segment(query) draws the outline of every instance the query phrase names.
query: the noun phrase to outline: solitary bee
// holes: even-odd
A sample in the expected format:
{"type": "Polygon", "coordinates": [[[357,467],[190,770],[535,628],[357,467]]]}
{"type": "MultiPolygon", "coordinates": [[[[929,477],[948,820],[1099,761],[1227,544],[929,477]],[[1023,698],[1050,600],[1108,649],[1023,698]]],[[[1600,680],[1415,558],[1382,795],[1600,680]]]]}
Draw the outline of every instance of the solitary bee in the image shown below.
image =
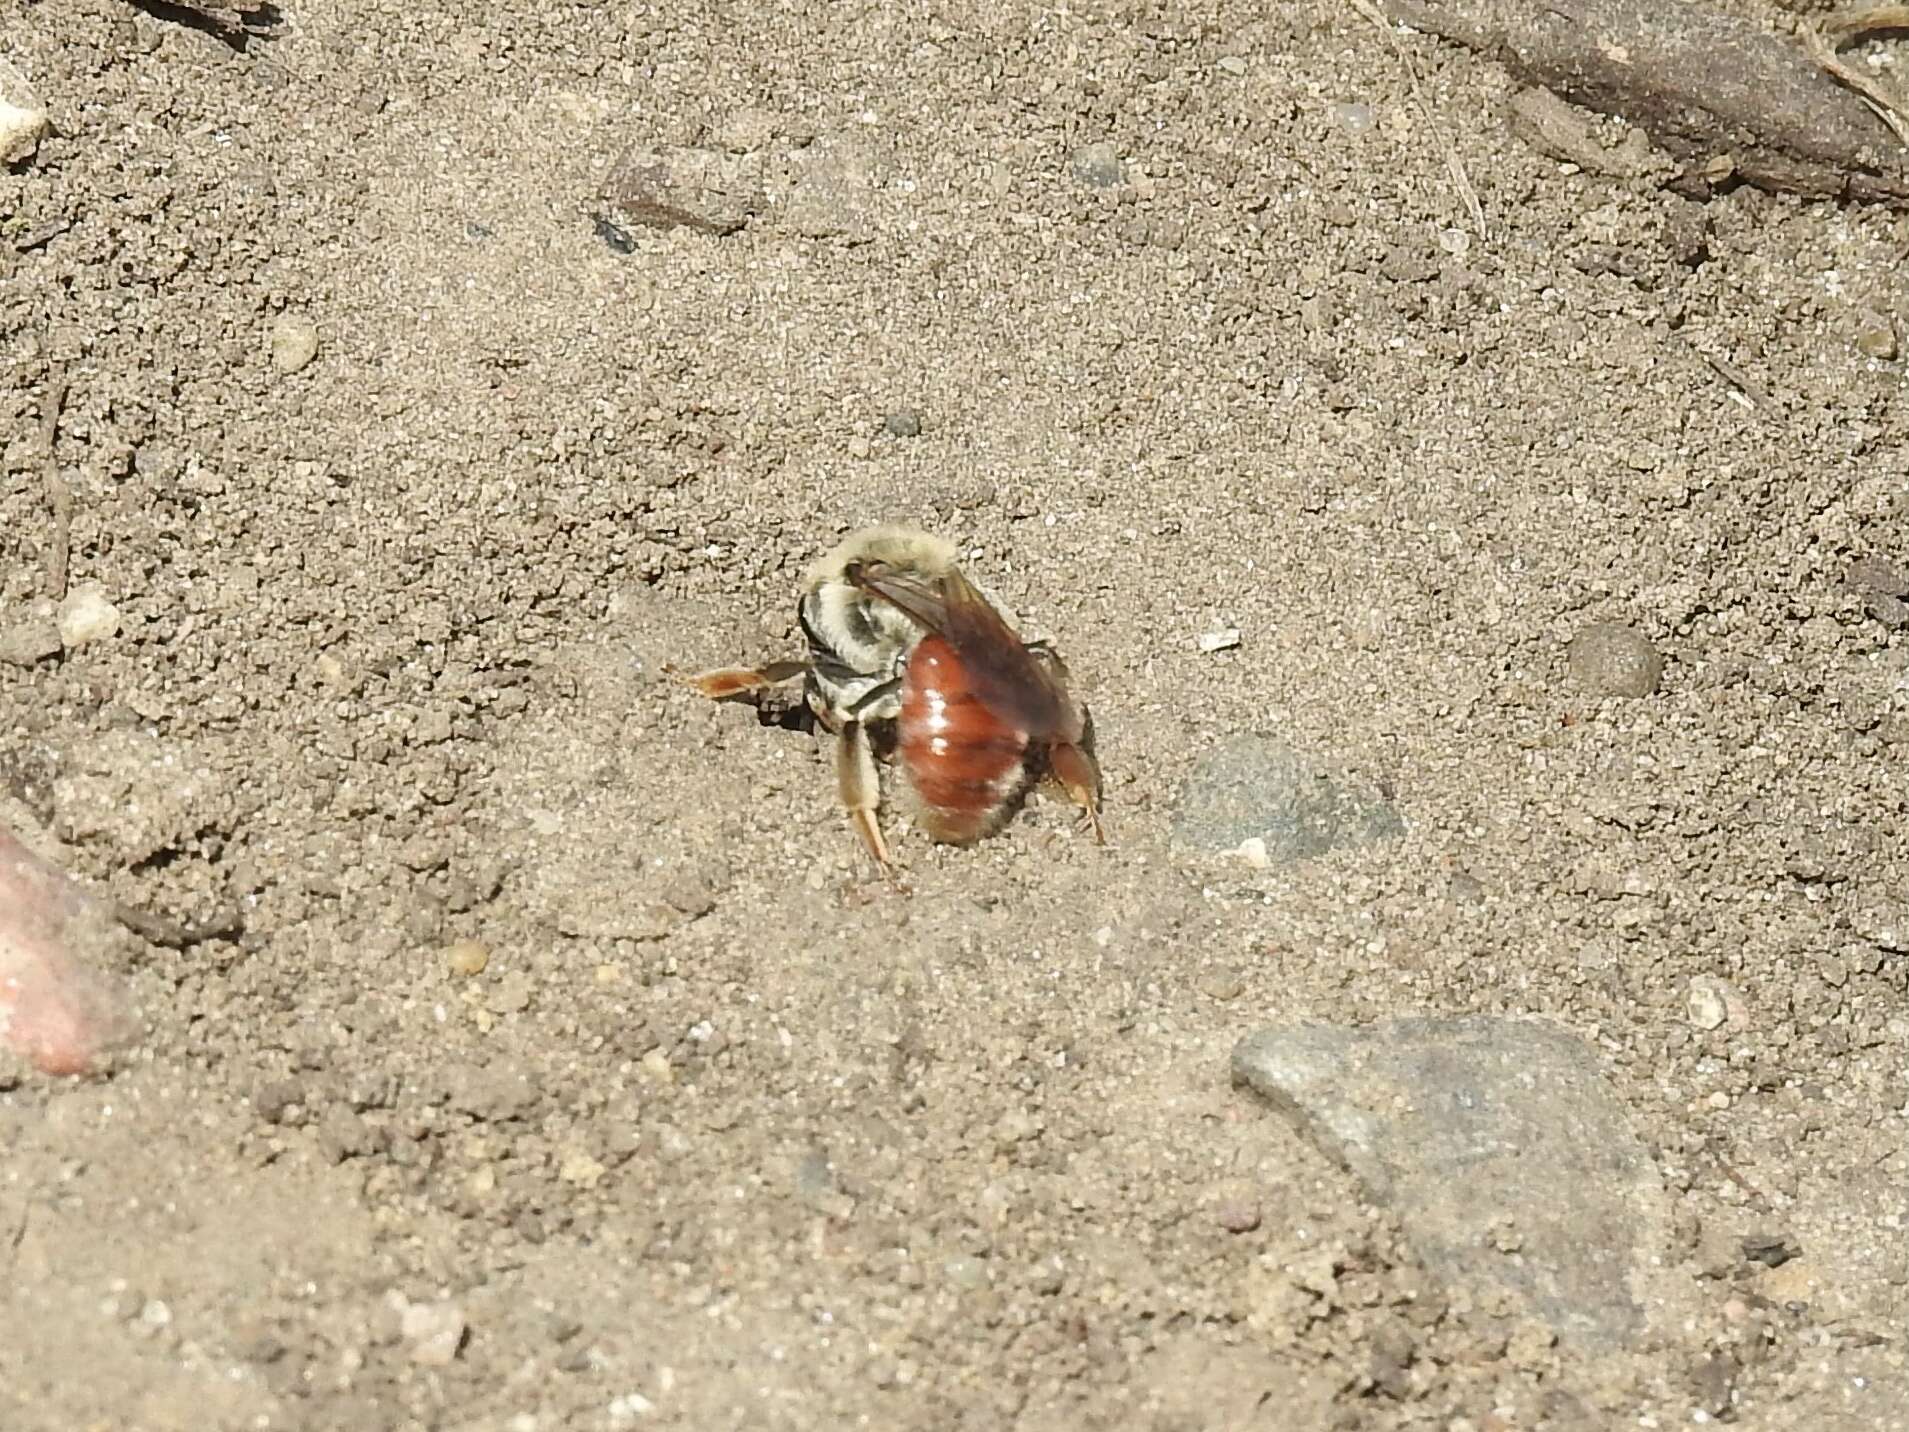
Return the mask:
{"type": "Polygon", "coordinates": [[[822,725],[839,736],[837,765],[840,798],[861,841],[885,873],[893,871],[878,819],[877,740],[893,747],[923,807],[921,825],[937,841],[965,845],[999,828],[1036,778],[1050,775],[1085,812],[1098,840],[1100,775],[1087,743],[1088,717],[1069,692],[1066,667],[1045,645],[1024,643],[997,605],[959,570],[953,543],[910,529],[884,525],[853,533],[806,572],[797,614],[809,648],[809,659],[709,671],[690,680],[710,698],[735,698],[803,675],[807,704],[822,725]]]}

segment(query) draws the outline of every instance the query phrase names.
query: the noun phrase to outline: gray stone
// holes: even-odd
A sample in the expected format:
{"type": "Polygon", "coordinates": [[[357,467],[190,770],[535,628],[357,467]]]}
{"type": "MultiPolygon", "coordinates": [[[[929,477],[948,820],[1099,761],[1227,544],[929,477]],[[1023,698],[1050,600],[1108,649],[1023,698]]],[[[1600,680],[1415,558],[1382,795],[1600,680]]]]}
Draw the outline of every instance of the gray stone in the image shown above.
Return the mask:
{"type": "Polygon", "coordinates": [[[1882,594],[1872,594],[1865,600],[1864,607],[1865,613],[1892,631],[1909,625],[1909,604],[1898,598],[1882,594]]]}
{"type": "Polygon", "coordinates": [[[1544,1022],[1490,1017],[1405,1019],[1365,1028],[1297,1026],[1263,1030],[1241,1041],[1232,1058],[1233,1081],[1261,1095],[1303,1134],[1362,1181],[1373,1201],[1393,1209],[1421,1259],[1435,1276],[1480,1292],[1504,1290],[1579,1347],[1608,1349],[1634,1344],[1644,1329],[1636,1288],[1669,1238],[1671,1211],[1653,1161],[1606,1083],[1593,1050],[1566,1031],[1544,1022]]]}
{"type": "Polygon", "coordinates": [[[846,132],[817,139],[799,158],[785,204],[785,222],[797,234],[811,238],[837,238],[857,242],[868,240],[874,230],[874,208],[880,182],[880,159],[873,144],[857,133],[846,132]]]}
{"type": "Polygon", "coordinates": [[[64,649],[58,624],[50,613],[33,612],[0,632],[0,664],[28,666],[57,655],[64,649]]]}
{"type": "Polygon", "coordinates": [[[1268,864],[1285,865],[1403,835],[1405,824],[1396,809],[1375,790],[1273,740],[1255,735],[1238,735],[1221,743],[1203,757],[1182,786],[1175,810],[1174,841],[1181,849],[1210,853],[1229,853],[1251,838],[1264,841],[1268,864]]]}
{"type": "Polygon", "coordinates": [[[1095,188],[1110,188],[1124,183],[1126,179],[1125,169],[1114,144],[1106,141],[1077,148],[1070,157],[1069,167],[1074,179],[1095,188]]]}
{"type": "Polygon", "coordinates": [[[1568,644],[1567,659],[1570,675],[1578,685],[1594,696],[1636,698],[1652,695],[1659,689],[1664,659],[1644,636],[1625,624],[1599,623],[1581,629],[1568,644]]]}
{"type": "Polygon", "coordinates": [[[269,354],[274,367],[281,373],[290,374],[300,371],[314,360],[319,350],[319,335],[316,326],[303,316],[281,315],[274,323],[269,338],[269,354]]]}
{"type": "Polygon", "coordinates": [[[625,153],[610,175],[603,197],[614,217],[636,226],[663,229],[685,227],[720,236],[740,230],[764,205],[761,162],[755,157],[694,148],[638,146],[625,153]]]}
{"type": "Polygon", "coordinates": [[[883,421],[883,429],[890,436],[901,438],[912,438],[920,435],[922,431],[922,422],[919,413],[911,409],[898,409],[886,415],[883,421]]]}
{"type": "Polygon", "coordinates": [[[1885,361],[1894,361],[1899,355],[1899,343],[1894,326],[1889,319],[1871,309],[1860,309],[1855,316],[1853,341],[1856,348],[1867,357],[1885,361]]]}
{"type": "Polygon", "coordinates": [[[1847,583],[1858,591],[1898,598],[1909,598],[1909,575],[1889,559],[1873,554],[1858,559],[1852,563],[1846,577],[1847,583]]]}

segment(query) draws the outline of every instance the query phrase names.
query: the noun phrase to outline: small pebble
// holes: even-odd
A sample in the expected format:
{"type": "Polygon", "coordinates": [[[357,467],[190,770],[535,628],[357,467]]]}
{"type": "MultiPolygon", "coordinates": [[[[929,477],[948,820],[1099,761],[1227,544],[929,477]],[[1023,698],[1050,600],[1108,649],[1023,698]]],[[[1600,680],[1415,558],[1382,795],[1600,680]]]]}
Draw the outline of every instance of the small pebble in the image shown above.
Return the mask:
{"type": "Polygon", "coordinates": [[[639,1393],[630,1392],[613,1399],[608,1406],[608,1414],[613,1426],[629,1425],[640,1418],[646,1417],[656,1409],[654,1403],[639,1393]]]}
{"type": "Polygon", "coordinates": [[[532,988],[530,980],[520,972],[507,976],[485,1003],[492,1013],[500,1015],[519,1013],[528,1008],[531,1002],[532,988]]]}
{"type": "Polygon", "coordinates": [[[1800,1256],[1801,1248],[1785,1234],[1758,1232],[1744,1236],[1739,1244],[1744,1259],[1773,1268],[1780,1267],[1800,1256]]]}
{"type": "Polygon", "coordinates": [[[118,609],[108,601],[97,586],[85,586],[71,592],[59,606],[58,625],[61,641],[66,650],[70,650],[114,636],[119,631],[120,617],[118,609]]]}
{"type": "Polygon", "coordinates": [[[661,1084],[669,1084],[674,1082],[674,1072],[666,1054],[660,1048],[650,1050],[641,1057],[639,1064],[645,1075],[655,1082],[661,1084]]]}
{"type": "Polygon", "coordinates": [[[1261,1211],[1255,1203],[1241,1199],[1228,1199],[1218,1204],[1214,1215],[1217,1223],[1226,1232],[1237,1235],[1252,1232],[1260,1227],[1262,1220],[1261,1211]]]}
{"type": "Polygon", "coordinates": [[[255,1110],[264,1121],[270,1124],[290,1124],[299,1122],[303,1104],[303,1088],[296,1080],[273,1080],[254,1094],[253,1101],[255,1110]]]}
{"type": "Polygon", "coordinates": [[[0,59],[0,164],[15,164],[32,157],[40,140],[50,128],[49,115],[19,70],[4,59],[0,59]]]}
{"type": "Polygon", "coordinates": [[[912,438],[920,435],[922,431],[922,421],[919,413],[911,409],[900,409],[886,415],[883,422],[883,429],[887,435],[899,438],[912,438]]]}
{"type": "Polygon", "coordinates": [[[1686,1013],[1690,1023],[1701,1030],[1710,1031],[1721,1027],[1727,1019],[1727,1010],[1722,994],[1713,981],[1696,980],[1691,983],[1686,995],[1686,1013]]]}
{"type": "Polygon", "coordinates": [[[1892,631],[1909,625],[1909,604],[1899,598],[1883,594],[1872,594],[1865,599],[1864,606],[1865,613],[1892,631]]]}
{"type": "Polygon", "coordinates": [[[1893,324],[1885,317],[1872,310],[1864,309],[1856,313],[1855,347],[1867,357],[1883,361],[1894,361],[1899,355],[1899,341],[1893,324]]]}
{"type": "Polygon", "coordinates": [[[944,1265],[944,1273],[952,1285],[963,1290],[975,1290],[986,1286],[989,1280],[986,1264],[982,1259],[970,1256],[959,1256],[949,1259],[944,1265]]]}
{"type": "Polygon", "coordinates": [[[1109,141],[1084,146],[1074,151],[1070,159],[1070,171],[1075,178],[1091,187],[1106,188],[1117,186],[1125,181],[1126,173],[1116,147],[1109,141]]]}
{"type": "Polygon", "coordinates": [[[593,221],[594,232],[613,252],[622,255],[628,255],[634,252],[636,245],[634,239],[621,228],[602,216],[598,216],[593,221]]]}
{"type": "Polygon", "coordinates": [[[463,1314],[455,1305],[448,1302],[432,1303],[408,1303],[403,1310],[400,1323],[401,1335],[410,1346],[410,1359],[421,1366],[440,1367],[449,1365],[455,1358],[465,1339],[467,1324],[463,1314]]]}
{"type": "Polygon", "coordinates": [[[1271,862],[1266,840],[1254,835],[1241,842],[1233,853],[1243,860],[1251,867],[1257,869],[1267,869],[1271,862]]]}
{"type": "Polygon", "coordinates": [[[283,315],[274,323],[270,336],[270,354],[273,365],[280,373],[289,374],[297,372],[312,362],[318,353],[319,335],[315,325],[305,318],[293,315],[283,315]]]}
{"type": "Polygon", "coordinates": [[[480,974],[486,969],[490,956],[488,945],[473,939],[460,939],[448,946],[445,952],[446,963],[452,973],[464,977],[472,977],[480,974]]]}
{"type": "Polygon", "coordinates": [[[564,1156],[559,1169],[559,1177],[562,1182],[581,1188],[588,1189],[596,1187],[607,1171],[606,1166],[586,1152],[579,1150],[574,1150],[564,1156]]]}
{"type": "Polygon", "coordinates": [[[1376,117],[1372,106],[1363,103],[1342,102],[1332,105],[1332,113],[1336,122],[1350,134],[1363,135],[1374,127],[1376,117]]]}
{"type": "Polygon", "coordinates": [[[1580,630],[1569,643],[1566,663],[1575,682],[1594,696],[1636,698],[1651,695],[1660,688],[1664,658],[1640,632],[1620,623],[1597,623],[1580,630]]]}
{"type": "Polygon", "coordinates": [[[1203,972],[1196,980],[1196,988],[1208,997],[1220,1002],[1229,1002],[1239,997],[1244,991],[1244,982],[1237,971],[1228,967],[1203,972]]]}
{"type": "Polygon", "coordinates": [[[1201,634],[1196,641],[1201,652],[1209,654],[1238,647],[1242,641],[1239,629],[1223,629],[1201,634]]]}

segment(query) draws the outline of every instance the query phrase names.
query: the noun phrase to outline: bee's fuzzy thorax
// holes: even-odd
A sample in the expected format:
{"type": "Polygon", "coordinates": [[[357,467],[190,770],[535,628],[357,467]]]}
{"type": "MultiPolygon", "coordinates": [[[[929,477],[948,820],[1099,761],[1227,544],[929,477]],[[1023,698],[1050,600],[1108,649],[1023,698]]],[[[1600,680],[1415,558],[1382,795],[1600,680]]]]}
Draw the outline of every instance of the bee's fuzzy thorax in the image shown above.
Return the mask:
{"type": "Polygon", "coordinates": [[[854,531],[810,565],[804,576],[804,588],[810,590],[845,580],[846,569],[852,562],[880,562],[937,576],[955,566],[958,548],[949,540],[898,524],[883,524],[854,531]]]}

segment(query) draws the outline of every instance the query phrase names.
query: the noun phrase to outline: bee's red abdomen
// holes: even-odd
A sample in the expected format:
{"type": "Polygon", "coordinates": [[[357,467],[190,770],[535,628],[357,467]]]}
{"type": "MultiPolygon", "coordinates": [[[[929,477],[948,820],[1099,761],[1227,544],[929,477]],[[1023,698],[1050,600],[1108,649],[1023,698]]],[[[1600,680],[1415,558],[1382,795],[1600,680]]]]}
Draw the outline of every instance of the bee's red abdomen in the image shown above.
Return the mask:
{"type": "Polygon", "coordinates": [[[980,701],[952,646],[933,634],[923,637],[911,653],[904,678],[899,723],[899,754],[910,781],[926,806],[923,824],[936,839],[958,843],[978,838],[997,825],[1025,779],[1028,733],[1008,724],[980,701]]]}

